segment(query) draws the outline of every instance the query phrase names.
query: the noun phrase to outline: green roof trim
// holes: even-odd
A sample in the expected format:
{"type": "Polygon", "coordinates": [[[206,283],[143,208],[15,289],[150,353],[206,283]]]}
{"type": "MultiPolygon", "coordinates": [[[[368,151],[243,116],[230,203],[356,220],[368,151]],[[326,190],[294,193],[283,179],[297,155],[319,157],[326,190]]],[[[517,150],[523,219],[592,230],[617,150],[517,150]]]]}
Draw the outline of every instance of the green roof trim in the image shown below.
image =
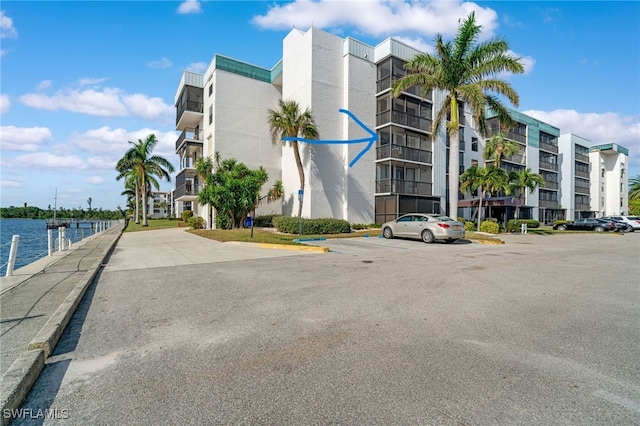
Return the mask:
{"type": "Polygon", "coordinates": [[[220,55],[216,54],[213,60],[215,69],[221,70],[268,83],[272,83],[278,76],[282,74],[282,60],[279,61],[271,70],[220,55]]]}
{"type": "Polygon", "coordinates": [[[629,151],[625,148],[614,143],[610,143],[608,144],[604,144],[591,146],[590,148],[590,152],[609,151],[614,151],[620,153],[621,153],[627,156],[629,155],[629,151]]]}

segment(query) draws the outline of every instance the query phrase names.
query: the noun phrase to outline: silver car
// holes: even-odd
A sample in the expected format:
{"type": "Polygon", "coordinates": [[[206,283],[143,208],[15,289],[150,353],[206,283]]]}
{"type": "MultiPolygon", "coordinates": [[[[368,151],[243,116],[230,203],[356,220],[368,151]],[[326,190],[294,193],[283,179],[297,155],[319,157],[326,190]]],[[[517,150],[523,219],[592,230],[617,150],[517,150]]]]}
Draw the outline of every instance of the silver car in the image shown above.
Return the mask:
{"type": "Polygon", "coordinates": [[[441,240],[450,243],[464,237],[465,233],[464,225],[460,222],[454,220],[446,216],[438,214],[410,213],[412,214],[406,214],[393,221],[387,222],[382,225],[382,232],[384,237],[389,239],[394,237],[413,238],[421,239],[426,243],[431,243],[437,240],[441,240]]]}

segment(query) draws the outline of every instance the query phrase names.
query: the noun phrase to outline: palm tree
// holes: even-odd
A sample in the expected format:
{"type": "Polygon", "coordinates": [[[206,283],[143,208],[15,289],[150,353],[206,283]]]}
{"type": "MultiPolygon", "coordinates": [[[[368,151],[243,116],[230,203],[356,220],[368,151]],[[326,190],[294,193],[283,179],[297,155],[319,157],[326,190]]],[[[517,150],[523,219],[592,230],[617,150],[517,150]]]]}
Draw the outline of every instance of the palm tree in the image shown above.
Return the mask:
{"type": "MultiPolygon", "coordinates": [[[[115,169],[120,173],[115,179],[119,180],[125,177],[131,178],[136,180],[136,192],[140,194],[143,199],[142,206],[143,226],[148,226],[147,217],[147,201],[152,187],[159,189],[159,184],[155,177],[164,178],[170,182],[170,174],[175,170],[170,162],[163,157],[152,154],[157,142],[155,135],[151,134],[144,141],[138,138],[138,142],[129,142],[132,146],[118,162],[115,169]]],[[[136,216],[136,223],[139,223],[137,215],[136,216]]]]}
{"type": "Polygon", "coordinates": [[[640,198],[640,175],[637,175],[629,180],[629,201],[639,200],[640,198]]]}
{"type": "Polygon", "coordinates": [[[513,125],[513,121],[505,107],[497,95],[503,95],[517,108],[520,97],[508,83],[494,76],[505,72],[516,73],[524,73],[520,59],[508,54],[509,44],[502,38],[493,38],[483,42],[476,43],[482,27],[475,24],[475,14],[472,12],[459,27],[455,39],[451,41],[444,42],[440,33],[435,38],[435,54],[422,53],[417,55],[404,66],[408,74],[393,83],[393,96],[398,97],[402,91],[414,86],[420,86],[424,97],[434,89],[445,91],[446,96],[437,113],[431,131],[433,139],[446,117],[450,117],[447,127],[450,140],[449,165],[449,215],[456,217],[458,209],[459,168],[459,100],[467,104],[470,109],[481,136],[486,137],[487,131],[485,111],[490,108],[496,115],[499,121],[509,127],[513,125]]]}
{"type": "MultiPolygon", "coordinates": [[[[303,112],[300,111],[300,106],[296,101],[290,100],[289,101],[279,100],[278,110],[268,109],[268,121],[272,143],[276,144],[285,137],[301,137],[307,139],[318,139],[319,133],[316,124],[312,116],[311,110],[308,108],[303,112]]],[[[297,140],[290,140],[289,143],[293,150],[295,160],[298,171],[300,183],[300,191],[304,191],[305,177],[297,140]]],[[[298,207],[298,217],[301,217],[302,209],[302,198],[298,207]]]]}
{"type": "MultiPolygon", "coordinates": [[[[198,158],[195,164],[196,172],[203,186],[207,183],[207,178],[213,174],[214,166],[212,158],[210,156],[206,158],[198,158]]],[[[203,193],[204,192],[199,192],[199,203],[204,204],[209,206],[209,218],[208,223],[209,229],[213,229],[212,219],[213,217],[212,211],[213,209],[210,198],[203,193]]],[[[216,158],[218,167],[220,158],[218,152],[216,152],[216,158]]]]}
{"type": "MultiPolygon", "coordinates": [[[[539,174],[533,173],[529,167],[518,171],[513,171],[509,173],[509,186],[511,192],[517,192],[519,197],[524,204],[525,198],[525,192],[529,189],[529,193],[533,193],[536,188],[543,188],[545,185],[545,179],[539,174]]],[[[515,219],[519,220],[519,204],[516,208],[515,219]]]]}
{"type": "Polygon", "coordinates": [[[508,173],[503,169],[490,165],[485,167],[471,167],[465,170],[460,177],[460,191],[464,193],[468,189],[471,194],[479,190],[479,198],[477,226],[478,231],[480,230],[482,207],[482,202],[485,194],[508,189],[508,173]]]}
{"type": "Polygon", "coordinates": [[[505,134],[503,130],[500,131],[486,140],[483,156],[485,160],[494,160],[494,165],[499,168],[503,157],[510,157],[520,152],[520,147],[517,143],[505,138],[505,134]]]}

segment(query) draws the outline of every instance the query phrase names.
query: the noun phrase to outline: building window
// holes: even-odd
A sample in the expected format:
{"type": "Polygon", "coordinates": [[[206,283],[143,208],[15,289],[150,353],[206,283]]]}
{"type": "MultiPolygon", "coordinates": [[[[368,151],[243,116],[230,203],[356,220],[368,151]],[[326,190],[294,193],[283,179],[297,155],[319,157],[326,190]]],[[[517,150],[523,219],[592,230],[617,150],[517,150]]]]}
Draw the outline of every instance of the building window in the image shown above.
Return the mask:
{"type": "Polygon", "coordinates": [[[472,151],[477,152],[478,150],[478,139],[474,137],[472,137],[472,141],[471,146],[472,151]]]}
{"type": "Polygon", "coordinates": [[[601,169],[601,177],[604,178],[605,176],[605,169],[603,169],[605,168],[601,169]]]}
{"type": "Polygon", "coordinates": [[[212,83],[209,87],[209,96],[213,95],[212,94],[213,89],[212,91],[212,89],[213,85],[212,83]]]}
{"type": "Polygon", "coordinates": [[[209,125],[212,125],[213,109],[213,105],[210,105],[209,110],[209,125]]]}

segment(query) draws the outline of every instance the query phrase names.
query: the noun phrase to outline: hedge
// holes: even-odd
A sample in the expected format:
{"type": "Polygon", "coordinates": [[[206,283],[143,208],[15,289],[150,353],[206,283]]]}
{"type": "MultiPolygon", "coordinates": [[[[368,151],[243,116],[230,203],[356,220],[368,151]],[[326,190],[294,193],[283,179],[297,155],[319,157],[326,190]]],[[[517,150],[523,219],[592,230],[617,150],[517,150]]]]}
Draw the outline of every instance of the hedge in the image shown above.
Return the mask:
{"type": "Polygon", "coordinates": [[[482,232],[494,234],[498,234],[499,232],[500,227],[498,223],[492,221],[486,220],[481,223],[480,227],[480,231],[482,232]]]}
{"type": "Polygon", "coordinates": [[[470,221],[464,221],[464,229],[469,232],[470,231],[476,231],[477,227],[475,223],[470,221]]]}
{"type": "Polygon", "coordinates": [[[205,222],[203,218],[198,216],[190,216],[186,221],[188,226],[192,229],[203,229],[205,225],[205,222]]]}
{"type": "Polygon", "coordinates": [[[181,215],[182,221],[187,222],[188,219],[193,216],[193,211],[189,210],[184,210],[181,215]]]}
{"type": "Polygon", "coordinates": [[[515,232],[520,231],[522,224],[526,224],[528,228],[534,229],[540,227],[540,221],[533,219],[522,219],[516,220],[512,219],[507,222],[507,232],[515,232]]]}
{"type": "MultiPolygon", "coordinates": [[[[313,219],[306,219],[301,219],[302,225],[302,233],[307,235],[324,234],[329,234],[350,233],[351,231],[350,223],[345,220],[329,218],[313,219]]],[[[295,217],[283,216],[278,216],[273,218],[273,226],[280,232],[294,234],[299,234],[299,219],[295,217]]]]}
{"type": "Polygon", "coordinates": [[[256,216],[254,221],[253,223],[254,227],[258,227],[269,228],[274,227],[273,223],[273,219],[278,216],[280,216],[281,215],[272,214],[268,215],[256,216]]]}

